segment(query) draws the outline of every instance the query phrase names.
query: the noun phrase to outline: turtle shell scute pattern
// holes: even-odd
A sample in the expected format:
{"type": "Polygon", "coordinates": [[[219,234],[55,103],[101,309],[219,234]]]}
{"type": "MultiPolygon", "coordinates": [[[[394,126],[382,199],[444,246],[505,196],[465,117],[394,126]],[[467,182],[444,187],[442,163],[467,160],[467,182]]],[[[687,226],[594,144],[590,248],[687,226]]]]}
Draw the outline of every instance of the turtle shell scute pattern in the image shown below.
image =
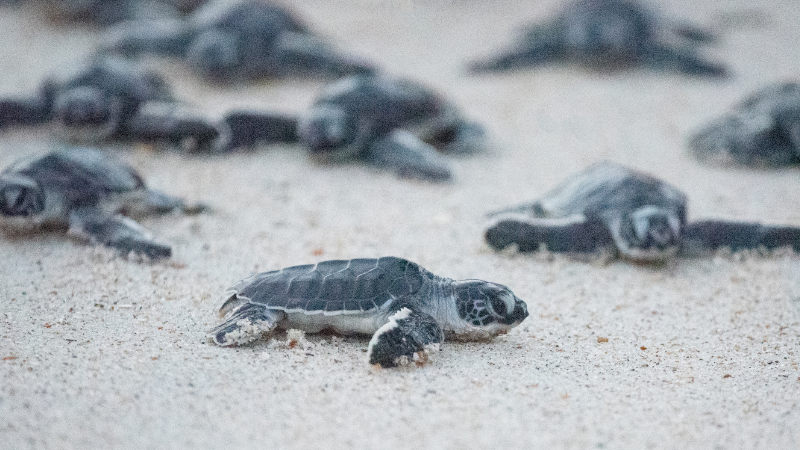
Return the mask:
{"type": "Polygon", "coordinates": [[[280,270],[262,273],[242,281],[231,289],[240,298],[246,298],[255,303],[290,312],[337,314],[349,314],[371,311],[379,308],[391,299],[411,296],[417,292],[423,284],[426,272],[416,264],[399,258],[387,257],[378,259],[333,260],[310,265],[294,266],[280,270]]]}

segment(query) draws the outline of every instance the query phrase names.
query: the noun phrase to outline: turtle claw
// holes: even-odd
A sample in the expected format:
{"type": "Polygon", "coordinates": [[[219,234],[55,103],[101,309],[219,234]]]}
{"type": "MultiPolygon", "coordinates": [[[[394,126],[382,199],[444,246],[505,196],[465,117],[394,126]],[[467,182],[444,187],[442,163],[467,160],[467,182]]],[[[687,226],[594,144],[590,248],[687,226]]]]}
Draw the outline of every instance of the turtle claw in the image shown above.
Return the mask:
{"type": "Polygon", "coordinates": [[[429,353],[438,350],[438,346],[443,340],[443,331],[432,316],[404,307],[389,317],[388,322],[375,332],[369,344],[367,357],[370,365],[379,365],[384,368],[407,364],[413,361],[425,361],[429,353]]]}

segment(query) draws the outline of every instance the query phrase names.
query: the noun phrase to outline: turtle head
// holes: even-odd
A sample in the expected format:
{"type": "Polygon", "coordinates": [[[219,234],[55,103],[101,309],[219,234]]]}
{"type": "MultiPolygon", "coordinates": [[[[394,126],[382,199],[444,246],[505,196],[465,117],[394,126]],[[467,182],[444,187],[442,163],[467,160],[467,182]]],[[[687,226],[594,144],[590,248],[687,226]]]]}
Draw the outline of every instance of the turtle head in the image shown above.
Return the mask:
{"type": "Polygon", "coordinates": [[[682,223],[678,215],[670,209],[653,206],[643,206],[624,216],[621,220],[619,229],[614,237],[618,247],[623,256],[636,260],[648,262],[665,260],[676,253],[679,245],[682,228],[682,223]]]}
{"type": "Polygon", "coordinates": [[[188,63],[206,77],[214,79],[223,79],[229,76],[233,70],[242,63],[240,48],[240,40],[232,33],[215,29],[211,29],[200,34],[188,48],[186,56],[188,63]]]}
{"type": "Polygon", "coordinates": [[[79,139],[97,140],[107,138],[120,128],[121,116],[121,104],[119,99],[107,96],[102,90],[91,86],[80,86],[68,90],[55,97],[53,108],[56,119],[69,135],[80,135],[79,139]]]}
{"type": "Polygon", "coordinates": [[[317,105],[299,121],[298,130],[300,140],[313,154],[322,155],[335,153],[340,154],[349,153],[343,156],[351,156],[349,152],[358,152],[354,147],[358,133],[357,119],[340,107],[325,105],[317,105]]]}
{"type": "Polygon", "coordinates": [[[45,205],[45,198],[44,193],[39,183],[29,177],[13,173],[0,174],[0,213],[7,216],[30,216],[43,212],[45,205]]]}
{"type": "Polygon", "coordinates": [[[565,17],[566,37],[568,46],[581,61],[601,69],[605,68],[612,69],[633,63],[638,57],[641,45],[649,40],[650,30],[645,12],[638,6],[630,2],[590,1],[575,3],[565,17]]]}
{"type": "Polygon", "coordinates": [[[515,296],[511,290],[504,285],[478,280],[465,280],[453,282],[453,288],[454,296],[461,326],[450,330],[457,336],[473,338],[483,336],[488,337],[505,332],[509,329],[519,325],[528,315],[526,303],[515,296]]]}

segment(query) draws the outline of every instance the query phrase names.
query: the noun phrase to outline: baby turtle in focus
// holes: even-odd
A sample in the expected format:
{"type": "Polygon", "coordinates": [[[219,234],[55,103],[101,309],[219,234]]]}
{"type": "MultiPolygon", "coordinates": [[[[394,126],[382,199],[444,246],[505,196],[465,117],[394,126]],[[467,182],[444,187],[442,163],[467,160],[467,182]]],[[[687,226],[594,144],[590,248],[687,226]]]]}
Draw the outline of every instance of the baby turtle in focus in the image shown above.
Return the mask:
{"type": "Polygon", "coordinates": [[[60,135],[75,143],[91,144],[113,140],[166,143],[192,152],[219,152],[246,145],[255,140],[278,141],[296,141],[296,119],[276,114],[262,118],[257,129],[236,114],[232,114],[219,121],[208,118],[190,106],[175,100],[166,82],[158,73],[144,69],[129,61],[113,57],[101,57],[60,79],[49,79],[44,82],[36,95],[26,98],[12,98],[0,99],[0,130],[9,126],[32,125],[54,122],[60,135]]]}
{"type": "Polygon", "coordinates": [[[407,363],[438,347],[445,337],[456,340],[485,340],[506,332],[520,323],[528,316],[527,305],[503,285],[477,280],[454,280],[436,276],[412,262],[394,256],[376,259],[335,260],[261,273],[241,281],[229,289],[219,313],[226,321],[209,332],[209,336],[216,344],[226,346],[248,343],[277,328],[318,332],[329,329],[341,334],[372,334],[367,353],[368,364],[379,364],[385,368],[407,363]]]}
{"type": "Polygon", "coordinates": [[[217,82],[236,82],[271,77],[305,76],[336,77],[357,73],[373,72],[373,68],[365,62],[342,54],[325,40],[315,35],[294,15],[283,7],[263,1],[249,0],[230,4],[225,2],[213,3],[199,10],[184,20],[171,20],[136,22],[121,25],[104,39],[106,51],[118,53],[129,57],[145,54],[155,54],[183,59],[202,76],[217,82]]]}
{"type": "Polygon", "coordinates": [[[800,251],[800,228],[763,225],[758,223],[732,222],[711,220],[687,223],[686,196],[675,187],[650,175],[610,162],[600,162],[574,175],[536,202],[519,206],[491,214],[493,222],[484,235],[490,246],[500,250],[515,243],[521,252],[532,252],[545,248],[550,251],[578,254],[615,254],[634,261],[645,262],[663,261],[677,254],[684,256],[701,256],[725,247],[733,251],[748,249],[790,247],[795,251],[800,251]]]}
{"type": "Polygon", "coordinates": [[[752,94],[734,108],[732,112],[721,117],[699,131],[689,141],[691,151],[700,161],[712,164],[771,167],[800,164],[800,83],[787,82],[769,86],[752,94]]]}
{"type": "Polygon", "coordinates": [[[410,80],[370,75],[348,77],[333,83],[324,90],[307,113],[301,116],[298,131],[300,142],[308,148],[313,156],[323,160],[338,161],[361,159],[373,165],[390,169],[402,176],[420,178],[437,181],[450,179],[449,163],[437,150],[449,154],[467,154],[479,152],[486,146],[484,129],[479,125],[465,120],[456,106],[421,84],[410,80]]]}
{"type": "Polygon", "coordinates": [[[643,66],[661,70],[675,71],[692,75],[715,76],[726,76],[726,70],[722,65],[703,60],[696,52],[696,46],[715,40],[712,34],[689,24],[670,23],[649,11],[636,1],[622,0],[578,0],[568,4],[561,13],[549,22],[531,26],[513,46],[496,56],[472,63],[469,68],[474,72],[494,72],[527,67],[532,67],[556,61],[573,61],[597,70],[613,70],[635,66],[643,66]]]}
{"type": "MultiPolygon", "coordinates": [[[[87,22],[104,26],[126,20],[163,17],[177,17],[190,12],[203,4],[207,0],[38,0],[30,3],[39,3],[45,8],[48,16],[55,20],[87,22]]],[[[21,3],[21,1],[15,1],[12,3],[21,3]]]]}
{"type": "Polygon", "coordinates": [[[154,259],[171,257],[171,247],[153,241],[149,232],[129,217],[140,217],[177,211],[189,214],[198,213],[205,208],[200,205],[186,205],[183,200],[147,188],[139,174],[127,165],[98,150],[86,148],[68,148],[34,159],[15,164],[0,173],[0,220],[5,229],[26,229],[37,226],[46,229],[68,229],[70,234],[116,249],[126,255],[131,252],[154,259]]]}

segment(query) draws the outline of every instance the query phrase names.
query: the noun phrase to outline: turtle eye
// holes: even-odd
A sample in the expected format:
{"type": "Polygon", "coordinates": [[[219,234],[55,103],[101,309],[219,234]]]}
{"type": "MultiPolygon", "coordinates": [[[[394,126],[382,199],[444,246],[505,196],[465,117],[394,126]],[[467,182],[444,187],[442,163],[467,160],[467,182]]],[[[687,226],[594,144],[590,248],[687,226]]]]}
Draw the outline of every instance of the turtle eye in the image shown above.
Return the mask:
{"type": "Polygon", "coordinates": [[[504,301],[498,297],[494,297],[492,300],[492,305],[491,303],[492,308],[496,314],[500,316],[504,316],[507,312],[507,310],[506,305],[504,301]]]}

